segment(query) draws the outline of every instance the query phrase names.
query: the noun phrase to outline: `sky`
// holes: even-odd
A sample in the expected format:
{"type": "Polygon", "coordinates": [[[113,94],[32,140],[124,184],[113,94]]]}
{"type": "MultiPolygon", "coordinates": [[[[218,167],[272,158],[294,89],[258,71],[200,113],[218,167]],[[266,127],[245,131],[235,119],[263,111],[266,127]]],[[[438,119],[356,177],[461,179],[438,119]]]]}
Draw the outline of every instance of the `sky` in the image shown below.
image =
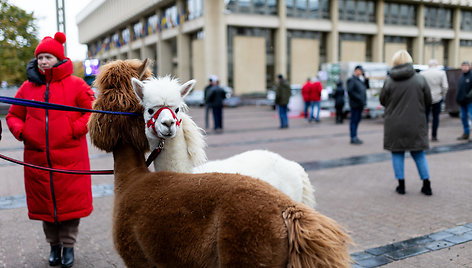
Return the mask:
{"type": "MultiPolygon", "coordinates": [[[[36,19],[36,23],[38,30],[38,36],[40,40],[46,36],[54,37],[54,35],[57,31],[56,12],[56,0],[9,0],[9,3],[22,9],[29,13],[33,12],[36,19]]],[[[67,56],[74,61],[80,61],[86,59],[87,46],[79,43],[78,39],[78,30],[76,22],[76,16],[91,0],[64,0],[65,13],[67,56]]]]}

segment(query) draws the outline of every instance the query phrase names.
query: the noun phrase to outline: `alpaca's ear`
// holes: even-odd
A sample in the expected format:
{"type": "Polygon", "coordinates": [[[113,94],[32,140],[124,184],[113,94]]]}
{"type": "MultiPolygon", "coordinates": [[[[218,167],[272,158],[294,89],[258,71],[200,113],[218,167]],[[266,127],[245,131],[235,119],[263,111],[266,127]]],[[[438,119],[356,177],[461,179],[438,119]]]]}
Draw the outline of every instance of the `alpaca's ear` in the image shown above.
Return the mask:
{"type": "Polygon", "coordinates": [[[183,98],[184,98],[191,92],[195,85],[196,81],[197,80],[190,80],[182,85],[180,91],[182,99],[183,98]]]}
{"type": "Polygon", "coordinates": [[[133,77],[132,79],[131,77],[131,81],[133,89],[136,95],[140,101],[141,103],[143,100],[143,93],[144,83],[139,80],[133,77]]]}
{"type": "Polygon", "coordinates": [[[146,75],[146,71],[151,64],[151,60],[147,58],[142,62],[142,63],[140,67],[139,67],[137,71],[139,79],[139,80],[143,80],[145,75],[146,75]]]}

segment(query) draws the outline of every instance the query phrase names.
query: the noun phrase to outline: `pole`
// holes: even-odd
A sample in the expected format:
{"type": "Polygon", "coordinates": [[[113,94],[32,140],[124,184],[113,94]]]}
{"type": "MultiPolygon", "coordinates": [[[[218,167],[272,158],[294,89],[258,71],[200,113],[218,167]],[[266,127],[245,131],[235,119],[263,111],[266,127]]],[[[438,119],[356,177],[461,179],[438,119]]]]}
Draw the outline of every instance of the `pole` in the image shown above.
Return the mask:
{"type": "MultiPolygon", "coordinates": [[[[57,31],[63,32],[66,35],[65,13],[65,7],[64,0],[56,0],[56,17],[57,27],[57,31]]],[[[67,56],[67,43],[65,43],[64,46],[64,51],[66,58],[67,56]]]]}

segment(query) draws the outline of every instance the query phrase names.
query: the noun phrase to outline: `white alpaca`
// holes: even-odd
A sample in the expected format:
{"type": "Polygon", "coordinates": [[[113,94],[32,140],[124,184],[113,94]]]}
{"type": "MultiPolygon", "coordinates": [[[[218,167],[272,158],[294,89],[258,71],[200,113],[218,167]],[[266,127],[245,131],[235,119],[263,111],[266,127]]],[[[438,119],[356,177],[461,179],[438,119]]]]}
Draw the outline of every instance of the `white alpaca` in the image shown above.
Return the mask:
{"type": "Polygon", "coordinates": [[[154,162],[155,171],[170,171],[192,173],[206,173],[210,172],[237,173],[257,178],[267,182],[298,202],[302,202],[310,207],[314,208],[316,204],[314,194],[314,189],[305,170],[297,163],[286,159],[275,153],[263,150],[254,150],[245,152],[227,159],[207,162],[205,151],[206,144],[203,136],[203,132],[185,112],[188,108],[185,103],[179,102],[181,98],[179,88],[189,86],[194,87],[195,80],[188,81],[182,87],[177,80],[167,77],[151,78],[142,82],[137,79],[132,79],[136,94],[144,107],[144,118],[147,124],[146,135],[152,149],[157,148],[161,142],[165,142],[158,157],[154,162]],[[160,109],[165,106],[170,108],[160,109]]]}
{"type": "Polygon", "coordinates": [[[316,203],[314,195],[314,189],[307,174],[301,165],[293,161],[288,160],[273,152],[265,150],[251,150],[233,156],[226,159],[220,160],[210,161],[193,169],[193,173],[201,173],[216,172],[240,174],[258,178],[267,182],[292,198],[294,201],[301,202],[313,208],[315,207],[316,203]]]}

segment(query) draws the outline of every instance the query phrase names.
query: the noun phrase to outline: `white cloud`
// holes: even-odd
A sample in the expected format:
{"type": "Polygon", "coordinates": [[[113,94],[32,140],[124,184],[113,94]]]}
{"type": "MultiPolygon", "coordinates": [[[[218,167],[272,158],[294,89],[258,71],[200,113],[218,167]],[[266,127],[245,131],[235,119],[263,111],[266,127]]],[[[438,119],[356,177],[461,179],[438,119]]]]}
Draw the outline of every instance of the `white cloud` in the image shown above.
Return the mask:
{"type": "MultiPolygon", "coordinates": [[[[38,34],[40,40],[46,36],[50,36],[53,37],[57,30],[56,17],[56,0],[10,0],[10,3],[23,9],[28,12],[34,12],[34,16],[37,18],[38,34]]],[[[81,45],[78,40],[78,31],[76,23],[76,15],[91,1],[79,0],[65,0],[64,3],[65,7],[66,27],[66,32],[67,56],[75,61],[85,59],[87,50],[85,45],[81,45]]]]}

